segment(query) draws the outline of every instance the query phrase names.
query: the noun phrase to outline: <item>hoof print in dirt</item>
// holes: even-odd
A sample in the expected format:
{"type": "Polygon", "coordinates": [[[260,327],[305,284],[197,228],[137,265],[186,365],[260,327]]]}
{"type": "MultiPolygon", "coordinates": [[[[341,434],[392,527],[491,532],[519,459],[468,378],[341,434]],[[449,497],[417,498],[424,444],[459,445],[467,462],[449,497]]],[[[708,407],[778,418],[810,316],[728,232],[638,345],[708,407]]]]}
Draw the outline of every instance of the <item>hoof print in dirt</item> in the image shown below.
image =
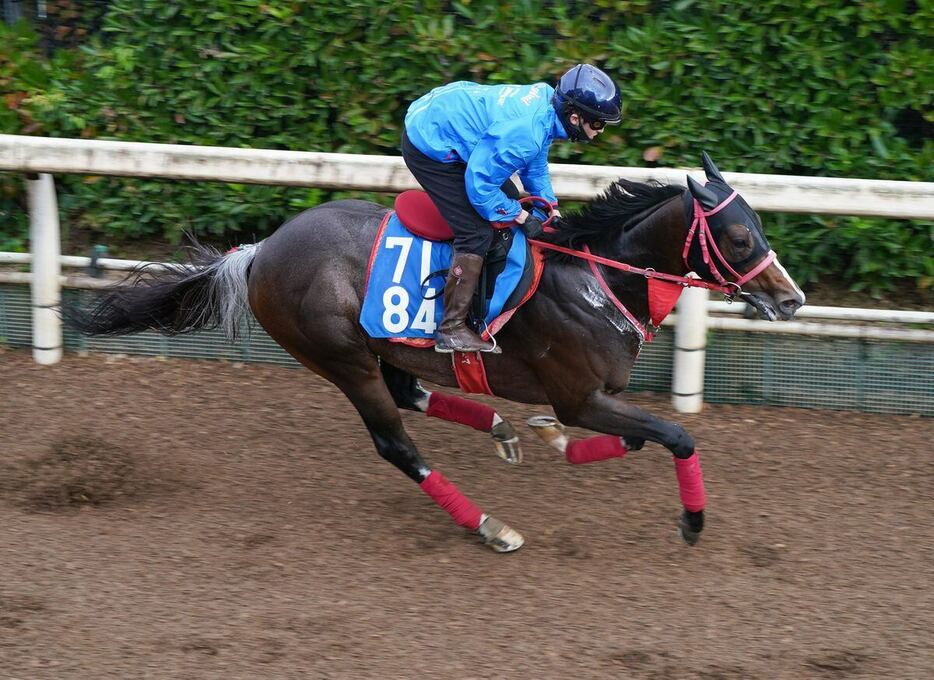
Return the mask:
{"type": "Polygon", "coordinates": [[[29,596],[11,596],[0,594],[0,632],[15,630],[24,626],[28,618],[44,610],[45,606],[39,599],[29,596]]]}
{"type": "Polygon", "coordinates": [[[4,495],[14,503],[27,510],[61,512],[84,506],[100,506],[112,504],[139,495],[143,485],[133,456],[123,448],[95,437],[78,436],[59,440],[52,444],[44,454],[21,463],[3,472],[4,495]]]}
{"type": "Polygon", "coordinates": [[[872,660],[872,656],[860,650],[842,650],[840,651],[828,651],[818,656],[811,657],[806,660],[806,665],[811,671],[820,673],[821,677],[836,678],[846,677],[858,673],[866,672],[864,666],[872,660]]]}
{"type": "Polygon", "coordinates": [[[742,548],[741,551],[751,562],[756,567],[761,568],[765,568],[773,566],[780,561],[781,557],[779,550],[770,546],[754,545],[742,548]]]}

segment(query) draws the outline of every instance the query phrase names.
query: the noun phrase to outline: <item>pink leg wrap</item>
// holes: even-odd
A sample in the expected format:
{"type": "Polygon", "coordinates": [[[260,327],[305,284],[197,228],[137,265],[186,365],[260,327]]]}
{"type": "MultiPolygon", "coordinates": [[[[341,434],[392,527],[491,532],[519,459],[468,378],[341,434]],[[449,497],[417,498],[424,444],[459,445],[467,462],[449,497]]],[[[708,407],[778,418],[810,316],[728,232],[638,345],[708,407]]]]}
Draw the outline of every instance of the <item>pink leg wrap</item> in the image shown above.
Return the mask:
{"type": "Polygon", "coordinates": [[[685,459],[674,458],[676,473],[679,486],[679,492],[682,503],[686,510],[693,512],[704,510],[706,503],[706,496],[701,467],[699,461],[699,455],[696,451],[689,458],[685,459]]]}
{"type": "Polygon", "coordinates": [[[491,432],[495,411],[491,407],[456,396],[444,394],[439,392],[432,392],[429,398],[429,404],[426,413],[428,417],[435,417],[448,421],[463,424],[484,432],[491,432]]]}
{"type": "Polygon", "coordinates": [[[615,457],[622,457],[629,451],[623,444],[619,436],[611,435],[601,435],[582,440],[570,442],[565,451],[568,462],[575,464],[580,464],[600,461],[615,457]]]}
{"type": "Polygon", "coordinates": [[[441,507],[450,514],[456,523],[472,530],[477,530],[480,525],[482,512],[458,490],[456,486],[445,478],[440,472],[432,471],[428,477],[418,485],[441,507]]]}

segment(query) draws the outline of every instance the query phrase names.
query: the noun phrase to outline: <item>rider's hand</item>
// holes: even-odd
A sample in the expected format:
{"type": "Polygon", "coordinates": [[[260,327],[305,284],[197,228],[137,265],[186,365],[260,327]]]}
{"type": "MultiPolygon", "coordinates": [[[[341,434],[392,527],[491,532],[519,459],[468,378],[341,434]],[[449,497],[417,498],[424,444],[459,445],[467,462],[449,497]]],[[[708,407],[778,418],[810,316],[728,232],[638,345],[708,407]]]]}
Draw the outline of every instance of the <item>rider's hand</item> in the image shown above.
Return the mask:
{"type": "Polygon", "coordinates": [[[543,222],[533,215],[528,215],[525,221],[519,225],[527,237],[531,239],[540,239],[544,234],[543,222]]]}

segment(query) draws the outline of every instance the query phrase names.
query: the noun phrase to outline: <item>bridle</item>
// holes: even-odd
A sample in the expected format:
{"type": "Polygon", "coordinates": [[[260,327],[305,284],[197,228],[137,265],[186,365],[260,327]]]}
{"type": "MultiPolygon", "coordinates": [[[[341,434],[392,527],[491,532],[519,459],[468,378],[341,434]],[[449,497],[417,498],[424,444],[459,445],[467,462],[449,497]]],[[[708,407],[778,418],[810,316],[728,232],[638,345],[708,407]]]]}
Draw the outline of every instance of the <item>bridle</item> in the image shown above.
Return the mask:
{"type": "MultiPolygon", "coordinates": [[[[717,282],[713,283],[701,279],[660,272],[652,268],[643,268],[593,254],[586,244],[581,251],[530,238],[529,243],[533,246],[558,252],[588,261],[591,270],[605,294],[644,339],[651,340],[654,332],[646,329],[612,292],[598,268],[599,264],[633,274],[640,274],[648,280],[650,287],[653,280],[686,287],[701,288],[722,293],[730,303],[738,296],[744,294],[742,286],[766,269],[776,258],[776,253],[770,249],[760,262],[749,271],[741,275],[732,268],[717,246],[707,219],[719,212],[733,201],[738,195],[735,190],[712,210],[705,211],[697,199],[693,199],[693,216],[682,252],[682,258],[687,268],[692,269],[688,262],[689,252],[696,236],[701,249],[703,261],[717,282]],[[736,280],[728,282],[720,272],[711,257],[711,252],[736,280]]],[[[537,203],[551,211],[553,204],[546,199],[536,196],[521,198],[520,203],[537,203]]],[[[546,232],[554,231],[549,225],[553,218],[548,218],[543,224],[546,232]]]]}
{"type": "Polygon", "coordinates": [[[738,193],[734,190],[729,196],[712,209],[705,212],[697,198],[693,198],[693,219],[687,235],[682,254],[683,262],[687,268],[692,269],[688,262],[689,252],[696,233],[701,250],[703,262],[707,265],[711,273],[721,286],[734,289],[732,293],[723,291],[727,298],[731,300],[737,295],[742,294],[742,285],[754,278],[770,265],[778,255],[770,249],[763,258],[754,268],[742,275],[735,271],[726,259],[720,252],[709,226],[707,218],[716,214],[726,207],[737,197],[738,193]],[[722,275],[710,256],[711,250],[725,269],[737,280],[728,282],[722,275]]]}

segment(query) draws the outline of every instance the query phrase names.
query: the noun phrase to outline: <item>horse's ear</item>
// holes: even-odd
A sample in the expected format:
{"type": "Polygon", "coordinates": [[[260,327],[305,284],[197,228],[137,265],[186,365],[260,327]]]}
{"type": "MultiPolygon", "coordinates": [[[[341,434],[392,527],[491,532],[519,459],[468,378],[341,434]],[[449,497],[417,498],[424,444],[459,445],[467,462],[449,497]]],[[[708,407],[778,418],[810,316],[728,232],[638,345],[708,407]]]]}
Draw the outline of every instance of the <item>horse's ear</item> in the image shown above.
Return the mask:
{"type": "Polygon", "coordinates": [[[718,205],[718,198],[713,192],[705,187],[695,180],[692,176],[688,175],[687,180],[688,186],[691,193],[700,203],[703,207],[709,210],[712,209],[718,205]]]}
{"type": "Polygon", "coordinates": [[[718,181],[726,184],[725,180],[716,166],[710,157],[706,152],[702,152],[702,161],[707,179],[711,181],[718,181]]]}

